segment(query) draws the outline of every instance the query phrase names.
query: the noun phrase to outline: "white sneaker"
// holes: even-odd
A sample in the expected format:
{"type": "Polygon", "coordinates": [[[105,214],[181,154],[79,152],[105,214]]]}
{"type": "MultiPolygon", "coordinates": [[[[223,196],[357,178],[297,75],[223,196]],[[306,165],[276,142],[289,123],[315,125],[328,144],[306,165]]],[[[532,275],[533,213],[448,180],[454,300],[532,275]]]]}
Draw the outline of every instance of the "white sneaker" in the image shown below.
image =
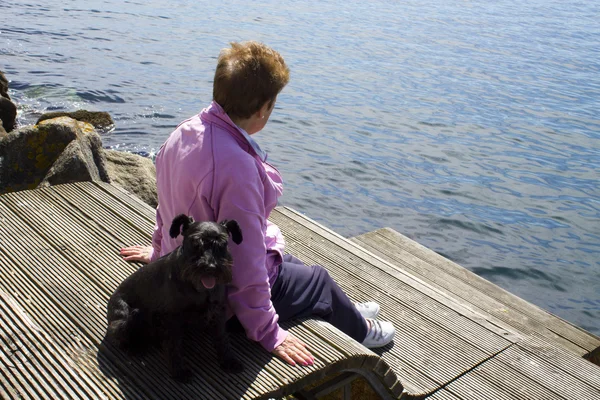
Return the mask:
{"type": "Polygon", "coordinates": [[[382,347],[388,344],[393,340],[395,333],[395,329],[393,325],[389,322],[385,321],[380,321],[372,319],[367,318],[367,322],[370,323],[370,327],[366,337],[362,343],[365,347],[370,348],[375,348],[382,347]]]}
{"type": "Polygon", "coordinates": [[[356,308],[363,317],[366,318],[374,319],[378,316],[380,311],[380,307],[378,303],[372,302],[358,303],[358,302],[354,304],[356,308]]]}

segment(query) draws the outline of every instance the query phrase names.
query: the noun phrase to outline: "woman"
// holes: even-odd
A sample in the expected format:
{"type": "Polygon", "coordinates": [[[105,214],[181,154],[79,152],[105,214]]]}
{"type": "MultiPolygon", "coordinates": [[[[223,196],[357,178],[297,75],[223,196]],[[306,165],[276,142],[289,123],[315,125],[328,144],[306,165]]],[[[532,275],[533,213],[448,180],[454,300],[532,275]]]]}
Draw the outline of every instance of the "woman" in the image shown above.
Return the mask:
{"type": "Polygon", "coordinates": [[[282,192],[282,178],[278,171],[266,161],[266,155],[251,136],[263,129],[269,119],[279,93],[289,81],[289,70],[279,53],[258,42],[233,43],[220,54],[213,84],[213,102],[199,114],[181,123],[162,146],[156,157],[157,186],[159,203],[156,213],[156,224],[151,247],[136,246],[120,249],[125,260],[148,262],[172,251],[179,243],[168,235],[170,221],[180,213],[191,215],[195,220],[221,221],[232,218],[239,223],[245,240],[239,245],[231,245],[230,250],[234,259],[232,284],[228,287],[228,302],[232,312],[244,328],[249,339],[257,341],[266,349],[291,364],[313,365],[314,359],[303,343],[278,325],[278,321],[312,315],[318,315],[368,347],[380,347],[392,341],[394,329],[390,323],[375,320],[379,307],[376,303],[353,304],[321,266],[309,267],[290,255],[284,255],[284,241],[279,228],[267,219],[282,192]]]}

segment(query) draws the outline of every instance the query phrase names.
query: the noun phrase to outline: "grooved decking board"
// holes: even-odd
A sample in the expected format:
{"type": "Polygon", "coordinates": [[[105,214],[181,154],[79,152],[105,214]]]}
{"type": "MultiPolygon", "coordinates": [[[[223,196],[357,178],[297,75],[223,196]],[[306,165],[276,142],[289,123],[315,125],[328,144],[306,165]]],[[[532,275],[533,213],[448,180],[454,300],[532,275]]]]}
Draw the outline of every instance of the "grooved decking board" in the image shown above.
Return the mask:
{"type": "Polygon", "coordinates": [[[155,209],[151,207],[138,198],[119,186],[106,184],[95,182],[80,182],[76,184],[81,188],[95,187],[106,192],[122,203],[135,210],[142,216],[148,220],[151,224],[155,224],[156,213],[155,209]]]}
{"type": "MultiPolygon", "coordinates": [[[[162,355],[158,350],[143,357],[129,357],[113,347],[104,340],[106,303],[113,290],[137,266],[123,261],[117,252],[120,247],[136,243],[149,244],[153,225],[153,211],[138,200],[129,197],[120,190],[102,183],[80,183],[14,193],[0,196],[0,288],[12,301],[0,303],[0,326],[6,331],[14,318],[2,313],[4,303],[17,306],[23,318],[32,321],[32,325],[21,324],[12,336],[0,336],[3,350],[9,348],[8,337],[19,337],[30,349],[37,345],[35,359],[20,369],[3,368],[0,374],[0,395],[5,397],[42,398],[144,398],[255,399],[288,394],[329,375],[348,370],[362,371],[380,385],[388,385],[387,398],[398,398],[403,390],[393,371],[381,358],[324,322],[309,320],[283,325],[314,349],[316,364],[311,367],[294,368],[264,351],[258,344],[249,342],[244,335],[233,335],[232,341],[247,369],[239,375],[224,374],[218,367],[208,333],[202,333],[186,342],[186,355],[196,376],[191,385],[180,385],[168,378],[162,355]],[[63,364],[58,358],[48,359],[48,354],[63,354],[63,364]]],[[[6,365],[16,359],[27,361],[18,351],[11,359],[4,350],[0,355],[0,363],[6,365]]]]}
{"type": "MultiPolygon", "coordinates": [[[[412,394],[425,394],[448,382],[519,340],[519,336],[487,321],[449,298],[407,275],[400,276],[389,273],[390,267],[366,254],[351,243],[288,209],[278,208],[271,215],[270,219],[280,227],[286,239],[286,247],[288,251],[308,263],[324,265],[336,281],[354,301],[376,300],[382,305],[381,318],[393,321],[397,331],[394,346],[384,349],[382,357],[392,366],[397,359],[410,365],[409,374],[414,371],[427,377],[431,386],[424,386],[429,382],[421,380],[421,392],[412,394]]],[[[397,372],[399,379],[406,387],[410,387],[403,375],[397,372]]]]}
{"type": "MultiPolygon", "coordinates": [[[[114,241],[97,225],[84,225],[75,217],[73,211],[69,212],[69,205],[54,194],[50,188],[33,192],[21,192],[18,200],[9,196],[5,197],[4,202],[9,208],[23,219],[29,219],[37,222],[31,229],[39,233],[54,248],[59,250],[72,264],[73,268],[78,269],[97,285],[101,287],[105,293],[112,292],[122,280],[135,270],[134,266],[123,261],[117,254],[118,242],[114,241]],[[17,206],[20,200],[25,200],[31,206],[25,209],[17,206]],[[60,228],[58,231],[56,221],[60,221],[60,228]]],[[[126,231],[120,229],[124,239],[128,236],[126,231]]]]}
{"type": "MultiPolygon", "coordinates": [[[[48,334],[59,349],[63,351],[76,366],[81,362],[87,365],[90,373],[89,377],[97,386],[102,387],[109,398],[117,398],[119,391],[115,382],[108,380],[95,364],[88,361],[91,353],[95,352],[95,348],[88,338],[80,333],[71,321],[63,315],[62,311],[43,293],[43,288],[38,287],[37,282],[30,279],[19,267],[6,257],[4,253],[0,250],[0,289],[13,296],[13,301],[19,305],[41,330],[48,334]]],[[[137,398],[126,384],[121,390],[131,399],[137,398]]]]}
{"type": "Polygon", "coordinates": [[[53,187],[58,191],[73,189],[72,193],[79,199],[87,199],[86,206],[90,208],[90,203],[96,203],[103,208],[111,212],[122,220],[130,224],[144,235],[151,231],[154,226],[153,221],[145,217],[135,210],[120,201],[114,201],[117,200],[92,182],[85,182],[83,183],[76,183],[67,186],[61,185],[53,187]],[[80,193],[81,192],[87,194],[87,196],[80,193]]]}
{"type": "Polygon", "coordinates": [[[440,288],[466,303],[514,327],[522,332],[540,336],[557,344],[580,356],[600,346],[600,338],[573,325],[508,292],[427,248],[389,228],[383,228],[351,239],[351,240],[401,269],[410,271],[434,286],[440,288]]]}
{"type": "Polygon", "coordinates": [[[123,216],[131,216],[131,219],[139,222],[143,231],[148,228],[151,233],[155,223],[155,210],[151,208],[136,197],[127,194],[124,190],[112,185],[100,185],[94,182],[79,182],[74,184],[75,186],[101,201],[103,205],[110,206],[117,213],[123,216]]]}
{"type": "MultiPolygon", "coordinates": [[[[572,350],[576,347],[581,355],[581,348],[577,346],[560,346],[565,339],[557,341],[554,333],[548,337],[539,337],[538,330],[545,329],[540,322],[534,321],[527,326],[516,323],[513,318],[502,319],[516,328],[521,328],[527,333],[534,333],[534,336],[524,336],[523,340],[511,346],[480,366],[448,385],[446,389],[460,398],[471,399],[488,398],[492,399],[531,398],[541,399],[554,398],[595,399],[600,397],[600,368],[581,358],[572,350]],[[522,389],[512,384],[516,379],[529,389],[522,389]]],[[[459,301],[467,301],[486,311],[495,308],[499,310],[509,306],[501,305],[494,299],[472,288],[467,284],[451,275],[441,273],[433,266],[407,252],[399,252],[395,244],[377,237],[379,230],[353,239],[353,241],[399,267],[416,273],[436,286],[455,293],[459,301]]],[[[408,238],[404,244],[404,248],[411,244],[408,238]]],[[[437,396],[447,396],[441,390],[437,396]]],[[[511,315],[515,316],[515,311],[511,310],[511,315]]],[[[390,233],[388,228],[385,233],[390,233]]]]}
{"type": "MultiPolygon", "coordinates": [[[[493,360],[503,363],[519,373],[539,383],[546,388],[562,397],[563,393],[568,392],[568,397],[584,400],[600,399],[600,387],[593,387],[593,382],[589,382],[589,377],[586,377],[582,380],[549,363],[545,360],[529,352],[518,346],[513,346],[500,354],[493,360]]],[[[600,368],[596,368],[595,374],[597,378],[600,374],[600,368]]],[[[581,359],[581,364],[591,364],[585,360],[581,359]]]]}
{"type": "Polygon", "coordinates": [[[517,344],[518,347],[542,359],[547,363],[592,386],[600,391],[600,366],[595,365],[585,359],[578,357],[574,357],[572,353],[560,347],[555,346],[552,342],[535,337],[530,337],[517,344]]]}
{"type": "Polygon", "coordinates": [[[431,400],[461,400],[461,398],[444,389],[441,389],[432,394],[427,396],[426,399],[431,400]]]}
{"type": "Polygon", "coordinates": [[[20,390],[29,391],[34,391],[36,396],[51,399],[61,397],[65,398],[88,397],[105,397],[103,391],[97,387],[85,376],[81,377],[72,367],[72,363],[63,352],[59,350],[50,338],[37,328],[33,322],[8,294],[0,290],[0,346],[3,351],[3,369],[9,374],[27,377],[27,387],[21,387],[20,390]]]}
{"type": "Polygon", "coordinates": [[[93,197],[85,194],[82,190],[75,186],[69,185],[60,185],[49,188],[58,194],[73,206],[77,211],[98,223],[109,232],[116,237],[121,237],[122,233],[122,229],[117,228],[126,225],[140,245],[148,241],[148,235],[152,233],[150,225],[146,222],[143,222],[144,226],[140,226],[139,221],[131,221],[115,213],[106,206],[93,197]]]}
{"type": "Polygon", "coordinates": [[[468,400],[489,399],[499,400],[510,399],[563,399],[594,400],[600,398],[600,390],[589,383],[578,379],[553,366],[542,359],[534,356],[517,345],[512,345],[510,348],[449,384],[445,389],[462,399],[468,400]]]}

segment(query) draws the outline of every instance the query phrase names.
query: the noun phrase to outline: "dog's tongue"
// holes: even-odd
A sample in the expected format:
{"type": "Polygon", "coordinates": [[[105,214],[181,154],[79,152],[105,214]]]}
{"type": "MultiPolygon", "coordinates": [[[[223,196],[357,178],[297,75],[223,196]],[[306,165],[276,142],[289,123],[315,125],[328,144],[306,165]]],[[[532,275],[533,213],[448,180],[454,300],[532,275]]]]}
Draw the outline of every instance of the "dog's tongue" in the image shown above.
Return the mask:
{"type": "Polygon", "coordinates": [[[203,277],[201,280],[206,289],[211,289],[215,286],[216,282],[216,279],[213,277],[203,277]]]}

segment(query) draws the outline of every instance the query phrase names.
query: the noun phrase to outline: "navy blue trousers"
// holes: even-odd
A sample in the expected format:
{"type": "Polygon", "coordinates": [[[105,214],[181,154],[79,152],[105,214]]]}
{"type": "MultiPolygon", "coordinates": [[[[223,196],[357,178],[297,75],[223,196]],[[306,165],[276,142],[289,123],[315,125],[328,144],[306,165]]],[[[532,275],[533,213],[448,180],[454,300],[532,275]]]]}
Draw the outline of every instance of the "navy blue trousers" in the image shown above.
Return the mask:
{"type": "MultiPolygon", "coordinates": [[[[279,267],[278,276],[271,290],[271,300],[278,315],[280,322],[302,317],[317,316],[328,322],[360,343],[366,336],[368,329],[367,323],[357,310],[353,303],[330,276],[328,272],[321,266],[307,266],[300,260],[290,255],[285,255],[283,262],[279,267]]],[[[241,325],[234,316],[228,323],[228,327],[233,330],[240,331],[241,325]]]]}

